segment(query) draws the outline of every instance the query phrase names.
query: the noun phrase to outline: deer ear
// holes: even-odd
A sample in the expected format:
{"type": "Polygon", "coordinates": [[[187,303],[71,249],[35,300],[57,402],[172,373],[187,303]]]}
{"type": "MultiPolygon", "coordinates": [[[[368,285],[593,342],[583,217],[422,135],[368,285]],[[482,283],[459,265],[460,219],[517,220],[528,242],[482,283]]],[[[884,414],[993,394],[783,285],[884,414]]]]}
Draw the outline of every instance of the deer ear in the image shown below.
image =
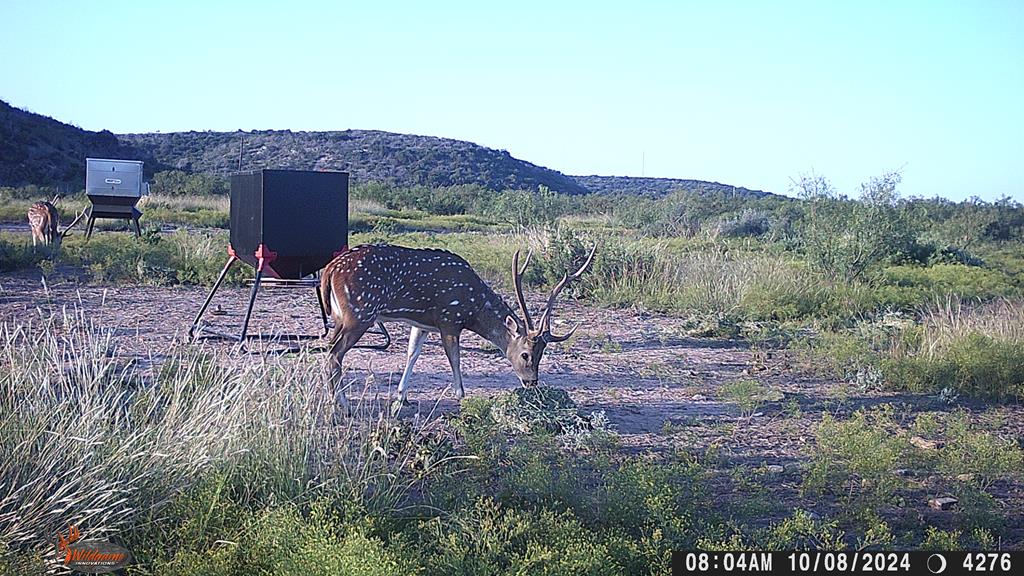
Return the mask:
{"type": "Polygon", "coordinates": [[[505,324],[507,328],[510,332],[514,334],[519,335],[520,330],[519,323],[510,315],[505,317],[505,324]]]}

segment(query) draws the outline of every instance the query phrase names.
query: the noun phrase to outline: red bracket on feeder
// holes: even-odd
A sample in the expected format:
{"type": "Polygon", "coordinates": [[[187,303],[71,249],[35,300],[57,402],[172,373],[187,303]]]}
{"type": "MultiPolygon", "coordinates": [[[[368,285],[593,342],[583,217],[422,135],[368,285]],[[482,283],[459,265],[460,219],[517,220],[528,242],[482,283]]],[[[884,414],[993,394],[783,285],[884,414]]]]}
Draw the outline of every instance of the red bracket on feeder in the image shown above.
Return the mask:
{"type": "Polygon", "coordinates": [[[268,264],[274,261],[277,257],[277,252],[268,249],[264,244],[260,244],[254,254],[258,261],[257,266],[257,271],[262,272],[266,263],[268,264]]]}
{"type": "Polygon", "coordinates": [[[238,258],[237,254],[232,245],[229,242],[227,249],[228,255],[236,259],[238,258]]]}

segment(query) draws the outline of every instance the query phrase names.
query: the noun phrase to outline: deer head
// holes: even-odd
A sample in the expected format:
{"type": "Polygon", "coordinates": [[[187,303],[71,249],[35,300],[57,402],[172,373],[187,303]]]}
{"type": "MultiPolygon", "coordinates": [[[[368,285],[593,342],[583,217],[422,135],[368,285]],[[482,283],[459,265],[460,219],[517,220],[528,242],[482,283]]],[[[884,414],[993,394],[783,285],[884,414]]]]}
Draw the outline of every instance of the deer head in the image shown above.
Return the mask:
{"type": "Polygon", "coordinates": [[[595,244],[583,265],[571,275],[566,273],[561,280],[552,290],[539,322],[535,325],[528,309],[522,287],[522,277],[532,256],[532,251],[528,253],[521,269],[519,265],[520,252],[516,251],[513,258],[512,272],[515,291],[520,310],[523,317],[522,322],[510,315],[505,318],[505,325],[509,332],[509,341],[506,350],[506,355],[514,370],[524,385],[532,386],[537,384],[539,365],[546,347],[550,343],[562,342],[570,338],[580,326],[579,322],[566,334],[558,336],[551,332],[551,323],[554,306],[559,294],[570,282],[578,279],[592,263],[597,246],[595,244]]]}

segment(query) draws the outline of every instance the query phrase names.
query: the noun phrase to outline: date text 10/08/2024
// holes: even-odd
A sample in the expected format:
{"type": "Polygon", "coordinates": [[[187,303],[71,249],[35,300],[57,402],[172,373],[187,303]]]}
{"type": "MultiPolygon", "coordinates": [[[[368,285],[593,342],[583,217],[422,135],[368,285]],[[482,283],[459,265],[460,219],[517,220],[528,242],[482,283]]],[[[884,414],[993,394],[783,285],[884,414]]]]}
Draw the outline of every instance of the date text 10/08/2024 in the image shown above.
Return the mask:
{"type": "Polygon", "coordinates": [[[732,574],[785,574],[790,575],[813,574],[903,574],[912,576],[937,574],[953,576],[979,573],[990,574],[1015,574],[1024,567],[1024,552],[873,552],[755,551],[741,552],[677,551],[672,554],[672,575],[692,574],[712,576],[732,574]]]}

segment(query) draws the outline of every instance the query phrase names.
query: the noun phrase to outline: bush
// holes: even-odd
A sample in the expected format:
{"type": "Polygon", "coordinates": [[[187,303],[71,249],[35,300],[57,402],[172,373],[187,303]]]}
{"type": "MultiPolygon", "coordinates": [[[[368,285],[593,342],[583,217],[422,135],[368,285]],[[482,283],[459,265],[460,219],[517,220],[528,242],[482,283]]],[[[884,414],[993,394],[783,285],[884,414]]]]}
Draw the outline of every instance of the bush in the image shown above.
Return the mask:
{"type": "Polygon", "coordinates": [[[428,573],[473,575],[508,574],[569,574],[621,574],[627,572],[615,559],[598,534],[587,528],[571,513],[543,509],[535,511],[504,508],[492,499],[480,498],[473,506],[461,511],[445,522],[428,521],[422,524],[416,533],[427,535],[424,544],[429,552],[428,573]]]}
{"type": "Polygon", "coordinates": [[[956,264],[937,264],[927,267],[904,265],[887,267],[881,272],[880,281],[883,285],[898,287],[911,293],[908,301],[917,306],[952,293],[963,299],[991,299],[1001,296],[1020,294],[1020,290],[1015,287],[1008,275],[999,270],[956,264]]]}
{"type": "Polygon", "coordinates": [[[942,451],[938,469],[949,477],[957,477],[965,474],[970,476],[970,482],[986,490],[995,481],[1012,475],[1024,473],[1024,450],[1013,439],[1003,439],[983,430],[979,430],[977,425],[971,422],[972,418],[967,412],[957,411],[946,419],[944,435],[949,441],[942,451]]]}
{"type": "Polygon", "coordinates": [[[177,170],[155,172],[151,184],[151,192],[158,195],[179,196],[223,196],[231,192],[228,179],[217,175],[201,173],[188,173],[177,170]]]}
{"type": "MultiPolygon", "coordinates": [[[[0,549],[49,551],[52,546],[38,535],[51,534],[70,523],[87,527],[94,538],[129,533],[164,513],[180,496],[210,477],[217,490],[207,491],[209,508],[188,508],[175,523],[201,542],[213,531],[217,539],[236,536],[214,528],[234,523],[233,503],[256,510],[286,502],[302,505],[328,499],[340,511],[355,509],[358,515],[391,513],[417,485],[449,463],[443,443],[444,429],[436,420],[421,420],[415,425],[393,419],[375,401],[356,402],[360,426],[330,426],[335,402],[330,395],[310,393],[309,383],[321,379],[321,363],[299,358],[295,364],[281,365],[271,359],[230,371],[214,358],[190,348],[169,350],[167,363],[152,383],[134,364],[120,365],[111,332],[98,329],[70,313],[39,330],[0,324],[0,345],[6,352],[0,360],[0,377],[8,393],[0,395],[0,516],[0,549]],[[198,524],[188,520],[197,514],[203,519],[198,524]]],[[[154,536],[141,534],[143,551],[154,536]]],[[[175,549],[180,542],[170,542],[166,549],[175,549]]]]}
{"type": "Polygon", "coordinates": [[[315,504],[305,516],[295,506],[283,505],[269,508],[261,512],[244,512],[236,519],[238,523],[226,528],[236,535],[229,541],[218,541],[198,546],[187,540],[168,541],[169,558],[155,561],[152,574],[182,576],[216,574],[228,576],[239,574],[291,574],[303,576],[346,574],[372,576],[406,575],[418,571],[416,559],[406,554],[397,546],[390,547],[359,525],[347,525],[324,504],[315,504]]]}
{"type": "Polygon", "coordinates": [[[801,234],[803,248],[809,263],[833,279],[851,281],[862,278],[868,269],[883,262],[897,259],[911,251],[916,241],[916,233],[904,206],[899,203],[896,187],[900,181],[899,173],[889,173],[861,185],[861,201],[851,201],[837,195],[826,179],[816,175],[803,176],[793,186],[808,204],[801,234]]]}
{"type": "Polygon", "coordinates": [[[0,237],[0,272],[8,272],[21,269],[36,267],[49,257],[49,251],[43,247],[32,247],[30,243],[24,243],[24,237],[3,233],[0,237]]]}
{"type": "Polygon", "coordinates": [[[1024,397],[1024,305],[1017,301],[1001,300],[975,307],[965,307],[956,298],[937,303],[923,316],[921,326],[906,329],[893,342],[882,364],[883,372],[891,386],[917,391],[938,391],[947,389],[973,396],[1004,400],[1024,397]]]}
{"type": "Polygon", "coordinates": [[[770,215],[766,211],[747,208],[737,215],[720,218],[713,229],[717,234],[726,237],[758,237],[768,233],[772,226],[770,215]]]}
{"type": "Polygon", "coordinates": [[[1000,341],[982,334],[974,333],[950,342],[947,350],[940,353],[900,356],[883,360],[882,369],[887,381],[896,388],[919,392],[936,392],[948,388],[970,396],[1001,400],[1024,399],[1024,351],[1020,344],[1000,341]]]}
{"type": "Polygon", "coordinates": [[[815,433],[817,443],[810,469],[804,481],[804,491],[814,494],[829,493],[845,499],[853,508],[874,511],[893,502],[901,482],[893,473],[904,459],[910,445],[894,421],[891,407],[885,406],[872,410],[858,410],[850,419],[843,421],[836,420],[831,415],[825,414],[815,433]]]}
{"type": "Polygon", "coordinates": [[[779,391],[770,388],[753,379],[738,379],[723,385],[720,392],[723,399],[736,403],[740,408],[742,416],[749,416],[755,412],[766,402],[775,402],[783,400],[783,394],[779,391]]]}

